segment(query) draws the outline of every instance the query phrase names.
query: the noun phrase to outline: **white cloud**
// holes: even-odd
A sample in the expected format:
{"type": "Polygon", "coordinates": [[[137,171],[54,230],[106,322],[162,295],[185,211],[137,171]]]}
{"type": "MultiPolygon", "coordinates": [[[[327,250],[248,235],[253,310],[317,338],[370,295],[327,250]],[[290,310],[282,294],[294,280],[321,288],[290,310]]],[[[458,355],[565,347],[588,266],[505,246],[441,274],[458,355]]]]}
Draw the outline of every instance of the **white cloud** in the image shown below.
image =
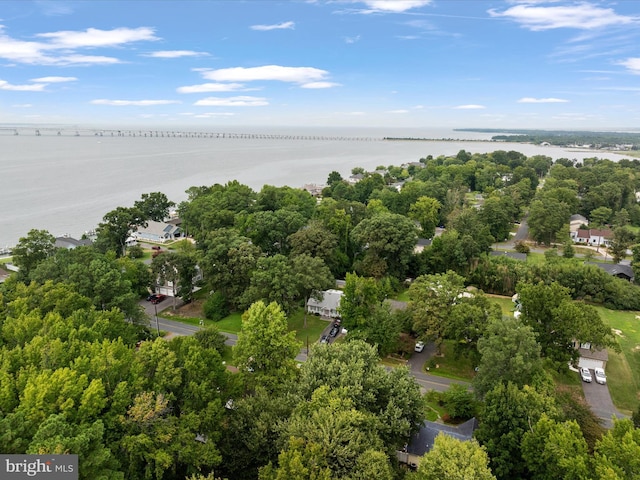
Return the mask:
{"type": "Polygon", "coordinates": [[[34,105],[30,104],[15,104],[11,106],[15,108],[30,108],[34,105]]]}
{"type": "Polygon", "coordinates": [[[354,37],[344,37],[344,39],[345,43],[349,44],[353,44],[359,41],[361,37],[362,36],[358,35],[354,37]]]}
{"type": "Polygon", "coordinates": [[[569,101],[565,99],[555,98],[539,98],[527,97],[523,97],[516,102],[521,103],[566,103],[569,101]]]}
{"type": "Polygon", "coordinates": [[[122,106],[152,106],[174,104],[182,103],[181,102],[173,100],[117,100],[101,99],[97,99],[90,102],[92,104],[99,105],[122,106]]]}
{"type": "Polygon", "coordinates": [[[4,33],[4,27],[0,24],[0,58],[14,62],[35,65],[110,64],[121,63],[117,58],[105,56],[84,55],[77,52],[78,49],[101,47],[121,47],[131,42],[157,40],[153,33],[153,29],[145,27],[132,29],[126,28],[118,28],[111,30],[100,30],[91,28],[84,31],[65,31],[35,34],[44,41],[24,41],[10,37],[4,33]]]}
{"type": "Polygon", "coordinates": [[[266,25],[254,25],[250,26],[250,29],[258,31],[266,31],[282,29],[294,29],[295,25],[294,21],[283,22],[278,24],[266,25]]]}
{"type": "Polygon", "coordinates": [[[397,109],[399,110],[395,110],[387,111],[387,113],[394,114],[402,114],[409,113],[409,110],[403,109],[397,109]]]}
{"type": "Polygon", "coordinates": [[[19,85],[14,85],[4,80],[0,80],[0,90],[11,91],[43,91],[46,86],[47,85],[42,83],[19,85]]]}
{"type": "Polygon", "coordinates": [[[312,89],[321,89],[330,88],[334,87],[341,86],[341,84],[333,82],[310,82],[301,85],[301,88],[312,89]]]}
{"type": "Polygon", "coordinates": [[[216,97],[209,97],[196,101],[193,105],[200,106],[215,106],[238,107],[247,106],[251,107],[256,106],[262,106],[269,105],[268,101],[264,98],[260,97],[244,96],[238,96],[236,97],[230,97],[226,98],[216,97]]]}
{"type": "Polygon", "coordinates": [[[177,88],[177,93],[194,93],[217,92],[225,92],[242,90],[246,90],[244,84],[238,83],[206,83],[204,84],[194,85],[188,86],[184,86],[177,88]]]}
{"type": "Polygon", "coordinates": [[[418,8],[429,5],[433,0],[361,0],[371,10],[363,11],[368,13],[375,12],[382,12],[401,13],[414,8],[418,8]]]}
{"type": "Polygon", "coordinates": [[[633,58],[628,58],[627,60],[619,62],[619,64],[624,66],[631,72],[635,74],[640,74],[640,57],[637,57],[633,58]]]}
{"type": "Polygon", "coordinates": [[[203,77],[210,80],[227,82],[232,81],[278,81],[296,83],[307,83],[321,81],[328,75],[327,71],[311,67],[289,67],[274,65],[268,65],[264,66],[247,68],[241,67],[237,67],[206,71],[202,72],[203,77]]]}
{"type": "Polygon", "coordinates": [[[32,82],[41,83],[60,83],[77,81],[79,79],[76,77],[69,77],[53,76],[50,76],[46,77],[42,77],[29,80],[32,82]]]}
{"type": "Polygon", "coordinates": [[[457,109],[485,109],[486,107],[482,105],[474,104],[468,104],[464,105],[460,105],[453,108],[457,109]]]}
{"type": "Polygon", "coordinates": [[[209,54],[205,52],[200,52],[188,50],[168,50],[164,51],[157,51],[146,54],[144,56],[156,58],[176,58],[187,57],[208,56],[209,54]]]}
{"type": "Polygon", "coordinates": [[[530,4],[524,4],[513,6],[502,12],[492,9],[487,12],[493,17],[506,17],[533,31],[539,31],[560,28],[570,28],[586,30],[618,25],[626,25],[638,23],[640,17],[634,17],[619,15],[611,8],[601,8],[584,2],[572,5],[560,6],[537,6],[530,4]]]}
{"type": "Polygon", "coordinates": [[[102,30],[93,28],[89,28],[84,31],[64,31],[36,34],[36,37],[47,39],[51,41],[48,48],[76,48],[99,47],[117,46],[138,41],[143,41],[158,40],[159,38],[154,36],[154,29],[148,27],[130,28],[121,27],[110,30],[102,30]]]}

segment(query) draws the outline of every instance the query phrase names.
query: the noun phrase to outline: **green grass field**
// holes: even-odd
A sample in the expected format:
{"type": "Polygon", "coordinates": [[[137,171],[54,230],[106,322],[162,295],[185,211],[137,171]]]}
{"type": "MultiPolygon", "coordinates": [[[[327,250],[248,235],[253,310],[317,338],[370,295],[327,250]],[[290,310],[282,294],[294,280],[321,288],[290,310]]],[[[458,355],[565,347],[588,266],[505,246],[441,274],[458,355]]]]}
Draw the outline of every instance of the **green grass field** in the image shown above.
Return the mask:
{"type": "Polygon", "coordinates": [[[617,407],[626,414],[636,410],[640,401],[640,312],[608,310],[602,307],[596,307],[604,321],[613,329],[621,349],[621,354],[609,349],[609,359],[606,366],[607,380],[612,399],[617,407]]]}
{"type": "Polygon", "coordinates": [[[475,374],[474,368],[470,360],[464,357],[455,358],[453,351],[453,341],[446,341],[442,344],[441,351],[441,356],[434,357],[424,366],[429,368],[429,373],[431,374],[459,380],[471,381],[475,374]]]}

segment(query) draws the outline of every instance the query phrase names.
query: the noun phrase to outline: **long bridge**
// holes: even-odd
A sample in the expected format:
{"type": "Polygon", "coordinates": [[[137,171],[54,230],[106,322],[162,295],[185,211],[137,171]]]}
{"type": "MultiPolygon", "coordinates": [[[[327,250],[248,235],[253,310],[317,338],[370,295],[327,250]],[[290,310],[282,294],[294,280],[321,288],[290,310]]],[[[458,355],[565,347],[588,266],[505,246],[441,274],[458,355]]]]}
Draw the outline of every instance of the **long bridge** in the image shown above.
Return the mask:
{"type": "Polygon", "coordinates": [[[201,138],[224,139],[247,139],[270,140],[302,140],[325,141],[379,141],[385,139],[380,137],[325,135],[270,134],[264,133],[241,133],[174,130],[138,129],[96,129],[65,127],[61,128],[51,127],[0,127],[0,136],[10,135],[35,136],[67,136],[124,137],[157,138],[201,138]]]}

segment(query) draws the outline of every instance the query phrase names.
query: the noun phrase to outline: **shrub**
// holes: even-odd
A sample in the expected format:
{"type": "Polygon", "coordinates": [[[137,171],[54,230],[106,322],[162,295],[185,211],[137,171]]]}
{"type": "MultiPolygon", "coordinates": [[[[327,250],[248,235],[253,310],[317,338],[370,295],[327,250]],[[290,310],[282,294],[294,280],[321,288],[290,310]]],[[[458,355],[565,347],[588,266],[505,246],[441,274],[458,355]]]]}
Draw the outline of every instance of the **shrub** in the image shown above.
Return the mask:
{"type": "Polygon", "coordinates": [[[515,242],[515,246],[514,247],[516,251],[516,252],[520,253],[529,254],[530,252],[530,248],[527,244],[520,240],[520,241],[515,242]]]}
{"type": "Polygon", "coordinates": [[[142,258],[144,254],[143,248],[138,245],[134,245],[128,248],[128,256],[133,259],[142,258]]]}
{"type": "Polygon", "coordinates": [[[453,420],[467,420],[474,416],[475,412],[475,403],[474,394],[468,390],[465,386],[455,383],[450,385],[449,389],[443,393],[444,406],[453,420]]]}
{"type": "Polygon", "coordinates": [[[224,295],[220,292],[215,292],[207,299],[203,305],[203,311],[206,318],[214,321],[218,321],[227,316],[228,316],[229,312],[226,299],[224,295]]]}

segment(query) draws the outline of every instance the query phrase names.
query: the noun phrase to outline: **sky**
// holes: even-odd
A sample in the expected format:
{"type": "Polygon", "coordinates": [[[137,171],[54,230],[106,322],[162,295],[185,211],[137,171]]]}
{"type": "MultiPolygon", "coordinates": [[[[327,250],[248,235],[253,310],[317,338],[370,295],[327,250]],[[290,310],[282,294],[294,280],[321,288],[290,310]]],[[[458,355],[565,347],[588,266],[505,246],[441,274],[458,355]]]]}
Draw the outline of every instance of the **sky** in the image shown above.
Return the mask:
{"type": "Polygon", "coordinates": [[[292,126],[602,129],[640,130],[640,1],[558,0],[248,0],[112,1],[4,0],[0,3],[0,123],[81,125],[105,127],[139,125],[173,128],[191,126],[205,129],[231,125],[292,126]]]}

